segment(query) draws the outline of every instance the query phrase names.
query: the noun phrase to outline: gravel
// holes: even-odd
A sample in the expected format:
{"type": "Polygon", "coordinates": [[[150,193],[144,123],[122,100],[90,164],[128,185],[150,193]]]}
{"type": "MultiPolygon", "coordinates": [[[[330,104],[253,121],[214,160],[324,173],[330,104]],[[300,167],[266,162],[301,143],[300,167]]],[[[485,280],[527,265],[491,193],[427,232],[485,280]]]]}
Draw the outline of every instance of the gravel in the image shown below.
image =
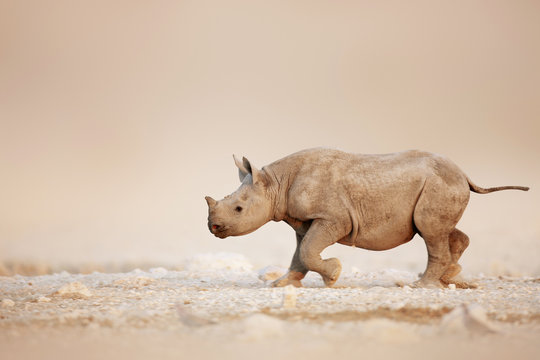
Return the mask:
{"type": "Polygon", "coordinates": [[[468,277],[478,285],[478,289],[415,289],[405,285],[417,279],[419,274],[391,269],[375,272],[344,271],[334,288],[326,288],[318,274],[309,273],[302,288],[271,288],[270,281],[285,270],[275,266],[255,270],[246,258],[238,254],[203,254],[187,260],[183,271],[171,271],[163,268],[108,274],[95,272],[87,275],[64,273],[32,277],[24,276],[0,277],[0,348],[12,358],[30,358],[35,350],[43,358],[60,356],[59,352],[82,352],[90,357],[105,349],[128,358],[141,358],[152,348],[168,359],[189,348],[189,355],[196,357],[248,357],[255,353],[264,358],[273,358],[273,353],[292,358],[302,354],[317,358],[334,355],[331,349],[340,348],[344,356],[353,356],[359,343],[364,352],[416,357],[447,347],[455,352],[452,344],[459,340],[463,352],[477,352],[495,358],[503,358],[512,351],[524,358],[537,358],[540,353],[540,279],[529,277],[468,277]],[[204,346],[210,340],[212,347],[204,346]]]}

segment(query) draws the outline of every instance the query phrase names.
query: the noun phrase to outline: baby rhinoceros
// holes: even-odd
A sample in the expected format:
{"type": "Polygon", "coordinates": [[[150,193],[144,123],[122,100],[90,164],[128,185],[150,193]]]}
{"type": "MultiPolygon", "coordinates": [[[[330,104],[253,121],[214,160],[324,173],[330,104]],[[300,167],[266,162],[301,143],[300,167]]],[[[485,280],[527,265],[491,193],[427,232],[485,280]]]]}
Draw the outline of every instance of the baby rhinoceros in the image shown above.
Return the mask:
{"type": "Polygon", "coordinates": [[[449,159],[432,153],[415,151],[378,155],[351,154],[331,149],[311,149],[292,154],[258,170],[244,157],[241,162],[234,156],[241,183],[237,191],[219,201],[205,197],[209,208],[208,229],[219,238],[248,234],[270,221],[286,221],[296,232],[297,245],[288,273],[274,282],[272,286],[301,285],[301,281],[309,270],[319,273],[327,286],[333,286],[341,273],[341,262],[336,258],[322,259],[320,255],[325,248],[336,243],[372,250],[387,250],[409,242],[417,232],[425,241],[428,254],[427,268],[421,278],[411,285],[417,287],[443,287],[453,283],[460,287],[468,286],[456,277],[461,270],[458,260],[470,242],[468,236],[455,228],[470,198],[470,191],[482,194],[500,190],[515,189],[527,191],[529,187],[509,186],[482,188],[476,185],[449,159]]]}

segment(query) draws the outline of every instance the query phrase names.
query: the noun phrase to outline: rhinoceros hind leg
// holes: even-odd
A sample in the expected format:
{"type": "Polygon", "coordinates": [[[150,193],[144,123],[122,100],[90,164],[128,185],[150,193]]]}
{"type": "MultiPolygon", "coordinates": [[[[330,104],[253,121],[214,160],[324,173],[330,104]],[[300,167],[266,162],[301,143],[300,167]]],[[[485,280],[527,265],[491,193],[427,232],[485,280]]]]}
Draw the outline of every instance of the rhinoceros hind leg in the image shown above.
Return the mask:
{"type": "Polygon", "coordinates": [[[416,204],[413,216],[414,223],[425,242],[428,254],[428,261],[426,270],[420,280],[412,285],[419,287],[443,287],[447,285],[440,279],[448,279],[458,274],[461,268],[456,263],[469,242],[466,235],[455,228],[466,206],[470,195],[470,191],[465,178],[461,176],[443,177],[434,176],[427,179],[416,204]]]}
{"type": "Polygon", "coordinates": [[[429,237],[424,235],[424,241],[425,241],[428,253],[428,261],[426,269],[420,280],[412,284],[416,287],[434,287],[441,288],[445,287],[445,284],[441,282],[441,279],[448,270],[451,265],[451,255],[448,240],[448,235],[444,236],[429,237]]]}
{"type": "Polygon", "coordinates": [[[450,250],[452,258],[452,263],[457,264],[461,256],[465,250],[468,246],[470,241],[468,236],[457,228],[455,228],[450,234],[449,238],[449,242],[450,250]]]}
{"type": "Polygon", "coordinates": [[[447,270],[451,262],[451,258],[449,249],[448,242],[442,239],[436,238],[428,238],[424,237],[428,252],[428,260],[427,267],[420,280],[413,283],[411,287],[441,288],[446,286],[442,283],[440,279],[447,270]]]}
{"type": "Polygon", "coordinates": [[[461,272],[461,268],[460,264],[452,263],[445,272],[440,279],[442,283],[446,285],[450,284],[455,277],[461,272]]]}
{"type": "Polygon", "coordinates": [[[441,279],[444,282],[449,283],[451,279],[458,275],[461,271],[461,267],[458,262],[463,253],[469,244],[469,239],[467,235],[458,229],[456,228],[450,233],[449,240],[449,244],[451,256],[451,264],[441,279]]]}
{"type": "Polygon", "coordinates": [[[445,286],[452,284],[454,284],[456,288],[465,289],[474,289],[478,288],[478,284],[469,282],[465,280],[459,275],[457,275],[448,280],[442,278],[441,281],[445,286]]]}
{"type": "Polygon", "coordinates": [[[461,271],[461,267],[458,262],[465,249],[469,246],[469,237],[457,228],[451,232],[449,239],[449,243],[452,261],[450,266],[441,278],[441,282],[442,282],[446,285],[451,284],[455,284],[457,288],[477,288],[476,284],[467,282],[458,275],[461,271]]]}

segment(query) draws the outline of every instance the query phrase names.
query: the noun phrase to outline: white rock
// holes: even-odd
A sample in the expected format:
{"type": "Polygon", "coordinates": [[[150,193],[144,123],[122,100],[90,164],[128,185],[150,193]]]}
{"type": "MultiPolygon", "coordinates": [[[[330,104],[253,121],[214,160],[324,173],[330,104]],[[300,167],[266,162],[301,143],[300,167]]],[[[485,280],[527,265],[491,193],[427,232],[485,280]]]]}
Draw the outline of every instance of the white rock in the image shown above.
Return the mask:
{"type": "Polygon", "coordinates": [[[118,279],[113,282],[114,285],[121,286],[125,288],[129,288],[140,289],[149,285],[156,281],[155,279],[149,277],[143,276],[138,276],[134,277],[131,277],[118,279]]]}
{"type": "Polygon", "coordinates": [[[451,311],[442,318],[440,326],[440,331],[443,333],[461,333],[466,331],[465,318],[465,313],[464,306],[458,306],[451,311]]]}
{"type": "Polygon", "coordinates": [[[13,300],[9,299],[3,299],[1,302],[1,307],[4,308],[9,308],[14,306],[15,304],[15,302],[13,300]]]}
{"type": "Polygon", "coordinates": [[[482,327],[489,332],[497,332],[498,330],[494,324],[488,319],[487,314],[485,310],[481,305],[477,304],[473,304],[467,307],[469,316],[475,323],[471,325],[482,327]]]}
{"type": "Polygon", "coordinates": [[[86,286],[80,282],[72,282],[61,287],[56,293],[58,295],[66,298],[77,299],[84,299],[88,298],[93,295],[86,286]]]}
{"type": "Polygon", "coordinates": [[[462,304],[443,317],[441,324],[440,331],[443,333],[452,333],[456,334],[465,332],[482,334],[495,333],[499,331],[497,327],[488,320],[486,312],[480,305],[476,304],[468,305],[462,304]]]}

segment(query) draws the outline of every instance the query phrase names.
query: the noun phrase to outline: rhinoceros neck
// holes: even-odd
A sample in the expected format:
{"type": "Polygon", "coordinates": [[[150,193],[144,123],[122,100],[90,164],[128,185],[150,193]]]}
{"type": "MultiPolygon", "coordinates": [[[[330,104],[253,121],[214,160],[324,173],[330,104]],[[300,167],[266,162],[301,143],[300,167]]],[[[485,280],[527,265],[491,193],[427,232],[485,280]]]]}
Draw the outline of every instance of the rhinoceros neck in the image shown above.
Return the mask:
{"type": "Polygon", "coordinates": [[[270,183],[268,187],[268,191],[273,205],[273,216],[272,220],[277,221],[281,221],[287,217],[287,211],[288,193],[297,172],[297,168],[295,165],[294,161],[287,161],[290,160],[286,158],[277,161],[264,167],[263,169],[267,174],[270,180],[270,183]]]}

